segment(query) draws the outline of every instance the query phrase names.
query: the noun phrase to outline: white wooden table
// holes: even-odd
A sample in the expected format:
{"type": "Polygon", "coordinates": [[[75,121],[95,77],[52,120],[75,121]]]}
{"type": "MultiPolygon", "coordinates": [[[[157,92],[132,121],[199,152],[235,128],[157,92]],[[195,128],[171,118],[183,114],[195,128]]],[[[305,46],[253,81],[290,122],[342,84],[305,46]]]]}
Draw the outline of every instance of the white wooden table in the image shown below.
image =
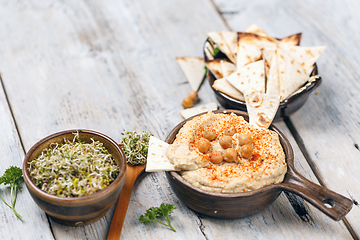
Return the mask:
{"type": "MultiPolygon", "coordinates": [[[[11,165],[21,166],[25,154],[34,143],[52,133],[66,129],[81,128],[99,131],[120,142],[123,130],[146,129],[163,140],[171,129],[182,120],[180,113],[182,99],[190,92],[190,87],[175,60],[178,56],[202,56],[202,48],[207,32],[225,30],[244,31],[249,24],[254,23],[260,26],[272,36],[282,37],[299,32],[303,33],[302,46],[326,45],[327,49],[317,63],[324,82],[310,97],[306,105],[287,120],[274,123],[289,137],[294,149],[296,169],[307,178],[354,200],[355,205],[343,221],[335,222],[307,203],[303,203],[311,220],[300,219],[284,194],[266,209],[252,216],[239,219],[216,219],[201,215],[187,208],[172,192],[163,172],[144,175],[135,186],[125,221],[121,239],[238,239],[360,239],[360,210],[358,204],[360,200],[360,84],[359,80],[360,56],[360,30],[359,1],[288,1],[168,0],[146,0],[22,1],[0,1],[0,175],[11,165]],[[173,226],[177,229],[176,233],[160,225],[139,223],[138,219],[150,206],[159,206],[162,202],[175,204],[177,208],[172,215],[173,226]]],[[[68,227],[56,223],[38,208],[24,186],[19,194],[15,209],[23,216],[23,221],[19,220],[5,204],[0,203],[0,239],[106,239],[114,210],[114,205],[102,219],[90,225],[82,227],[68,227]]],[[[207,83],[200,88],[200,104],[215,101],[215,96],[207,83]]],[[[0,194],[8,199],[10,193],[1,185],[0,194]]]]}

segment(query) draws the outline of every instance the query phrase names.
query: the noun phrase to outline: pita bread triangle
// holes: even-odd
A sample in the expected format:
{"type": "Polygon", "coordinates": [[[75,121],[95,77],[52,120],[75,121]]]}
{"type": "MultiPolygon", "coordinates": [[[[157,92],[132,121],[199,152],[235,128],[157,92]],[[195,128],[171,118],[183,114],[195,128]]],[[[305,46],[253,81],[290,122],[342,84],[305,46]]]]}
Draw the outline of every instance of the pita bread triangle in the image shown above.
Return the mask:
{"type": "Polygon", "coordinates": [[[203,58],[195,57],[179,57],[175,59],[184,73],[190,85],[192,90],[197,91],[199,88],[204,77],[206,72],[205,69],[205,65],[204,60],[203,58]]]}
{"type": "Polygon", "coordinates": [[[250,24],[246,30],[246,32],[252,33],[262,36],[269,36],[265,31],[255,24],[250,24]]]}
{"type": "Polygon", "coordinates": [[[223,78],[223,72],[221,64],[221,61],[225,60],[223,59],[216,59],[208,61],[205,63],[207,67],[213,74],[216,78],[217,79],[223,78]]]}
{"type": "Polygon", "coordinates": [[[245,101],[245,99],[242,93],[233,86],[224,78],[216,80],[215,80],[212,86],[215,89],[237,100],[244,101],[245,101]]]}
{"type": "MultiPolygon", "coordinates": [[[[290,46],[296,46],[300,44],[301,39],[302,35],[301,33],[297,33],[279,40],[278,39],[279,43],[290,46]]],[[[250,24],[246,30],[246,32],[253,33],[262,36],[264,36],[272,38],[276,40],[276,39],[267,34],[265,31],[256,25],[254,24],[250,24]]]]}
{"type": "MultiPolygon", "coordinates": [[[[248,64],[241,69],[235,72],[226,79],[236,88],[244,93],[245,100],[248,114],[249,114],[249,123],[255,127],[260,128],[268,128],[276,114],[280,101],[280,96],[275,93],[265,94],[265,86],[264,63],[264,59],[256,62],[248,64]]],[[[271,81],[278,79],[278,76],[276,76],[276,71],[273,77],[276,78],[271,81]]],[[[277,60],[276,56],[272,58],[274,62],[277,60]]],[[[277,63],[273,63],[274,66],[277,67],[277,63]]],[[[275,67],[273,71],[277,70],[275,67]]]]}
{"type": "Polygon", "coordinates": [[[226,78],[230,84],[240,91],[240,92],[244,93],[245,90],[252,91],[254,91],[264,93],[265,91],[265,79],[264,60],[260,60],[249,64],[238,70],[226,78]]]}
{"type": "Polygon", "coordinates": [[[225,78],[232,74],[232,73],[236,71],[236,66],[232,63],[226,60],[222,60],[224,61],[220,61],[220,63],[222,70],[224,78],[219,79],[215,81],[214,82],[212,86],[215,89],[237,100],[244,101],[245,101],[243,94],[240,92],[229,83],[225,78]]]}
{"type": "Polygon", "coordinates": [[[299,45],[302,37],[302,33],[297,33],[279,40],[280,45],[297,46],[299,45]]]}
{"type": "Polygon", "coordinates": [[[281,46],[286,50],[300,63],[304,66],[312,66],[323,52],[324,51],[326,47],[324,46],[309,47],[295,46],[281,46]]]}
{"type": "Polygon", "coordinates": [[[165,153],[167,148],[169,144],[155,137],[151,136],[149,142],[148,154],[147,159],[146,167],[145,171],[148,172],[167,171],[171,171],[175,170],[173,165],[170,162],[165,153]]]}
{"type": "Polygon", "coordinates": [[[271,95],[263,93],[245,91],[245,98],[247,110],[249,117],[249,124],[257,128],[268,128],[272,122],[275,116],[279,106],[280,100],[280,95],[271,95]]]}
{"type": "Polygon", "coordinates": [[[237,32],[231,31],[222,31],[221,33],[223,38],[228,46],[234,58],[233,61],[234,59],[233,63],[236,64],[237,52],[237,32]]]}
{"type": "Polygon", "coordinates": [[[281,96],[280,100],[283,101],[304,84],[309,78],[309,73],[308,75],[309,70],[305,68],[300,63],[284,49],[278,46],[277,49],[278,56],[279,72],[280,96],[281,96]]]}
{"type": "Polygon", "coordinates": [[[222,68],[223,77],[225,78],[232,74],[232,73],[236,71],[236,67],[235,64],[231,63],[231,62],[226,60],[222,60],[221,62],[220,60],[221,70],[222,68]]]}
{"type": "Polygon", "coordinates": [[[217,47],[218,46],[220,51],[224,53],[229,59],[230,61],[234,62],[236,61],[232,52],[231,52],[230,48],[227,44],[221,33],[222,32],[209,32],[208,31],[207,36],[212,39],[212,41],[216,43],[217,47]]]}
{"type": "Polygon", "coordinates": [[[273,38],[267,36],[263,36],[257,35],[253,33],[249,33],[239,32],[238,35],[238,41],[237,62],[237,69],[241,69],[244,66],[252,62],[254,62],[260,60],[262,55],[260,49],[259,44],[261,43],[265,43],[269,45],[276,45],[277,41],[273,38]]]}
{"type": "MultiPolygon", "coordinates": [[[[282,39],[278,40],[281,44],[292,46],[298,46],[300,43],[302,35],[302,33],[298,33],[289,36],[282,39]]],[[[250,24],[246,30],[246,32],[253,33],[261,36],[265,36],[273,38],[269,35],[262,29],[256,25],[254,24],[250,24]]]]}
{"type": "Polygon", "coordinates": [[[260,50],[262,54],[262,57],[265,61],[265,71],[266,79],[269,75],[269,72],[271,67],[272,59],[274,53],[276,49],[276,46],[264,47],[260,43],[260,50]]]}
{"type": "Polygon", "coordinates": [[[278,56],[276,48],[274,49],[271,58],[271,62],[269,71],[267,76],[266,87],[266,94],[270,96],[278,96],[280,95],[280,91],[279,72],[278,56]]]}

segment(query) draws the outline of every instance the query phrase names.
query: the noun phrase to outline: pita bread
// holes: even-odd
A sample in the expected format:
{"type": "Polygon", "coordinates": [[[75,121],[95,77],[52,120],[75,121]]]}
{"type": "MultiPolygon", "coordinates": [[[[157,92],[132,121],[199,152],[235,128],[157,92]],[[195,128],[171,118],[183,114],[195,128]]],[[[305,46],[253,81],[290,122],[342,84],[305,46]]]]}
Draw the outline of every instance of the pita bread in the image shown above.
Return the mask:
{"type": "Polygon", "coordinates": [[[279,73],[280,95],[281,96],[280,101],[282,101],[289,97],[289,96],[303,85],[309,78],[309,74],[308,74],[310,67],[304,67],[290,55],[287,51],[280,47],[278,47],[277,50],[278,55],[279,73]]]}
{"type": "Polygon", "coordinates": [[[269,36],[265,31],[255,24],[250,24],[246,30],[246,32],[252,33],[262,36],[269,36]]]}
{"type": "Polygon", "coordinates": [[[231,85],[232,85],[242,93],[246,90],[250,91],[254,91],[262,93],[265,93],[265,79],[264,60],[260,60],[249,64],[245,66],[239,70],[235,72],[226,78],[231,85]]]}
{"type": "Polygon", "coordinates": [[[214,81],[212,87],[215,89],[237,100],[243,101],[244,103],[245,99],[242,93],[233,86],[224,78],[214,81]]]}
{"type": "Polygon", "coordinates": [[[280,45],[294,46],[298,46],[300,43],[302,35],[302,33],[297,33],[299,34],[295,34],[284,38],[279,40],[280,45]]]}
{"type": "Polygon", "coordinates": [[[220,51],[224,53],[229,59],[230,61],[234,62],[236,61],[234,57],[232,52],[231,52],[230,48],[227,44],[221,33],[222,32],[208,32],[207,35],[218,47],[220,51]]]}
{"type": "Polygon", "coordinates": [[[207,69],[208,68],[216,78],[217,79],[223,78],[223,72],[221,64],[221,61],[225,60],[223,59],[216,59],[206,62],[207,69]]]}
{"type": "Polygon", "coordinates": [[[261,48],[260,48],[262,55],[262,57],[265,61],[265,71],[266,79],[269,75],[269,73],[271,65],[273,55],[276,49],[276,46],[264,47],[263,46],[261,43],[260,45],[261,48]]]}
{"type": "Polygon", "coordinates": [[[257,128],[268,128],[272,122],[276,114],[280,101],[280,96],[278,95],[271,96],[267,94],[255,92],[246,91],[244,95],[245,95],[245,99],[247,108],[247,111],[249,115],[249,124],[257,128]]]}
{"type": "Polygon", "coordinates": [[[204,77],[206,72],[205,69],[205,65],[204,60],[203,58],[195,57],[179,57],[175,59],[184,73],[190,85],[192,90],[197,91],[199,88],[204,77]]]}
{"type": "Polygon", "coordinates": [[[228,45],[231,52],[234,58],[234,59],[233,63],[236,64],[237,52],[237,32],[229,31],[222,31],[221,33],[227,45],[228,45]]]}
{"type": "MultiPolygon", "coordinates": [[[[280,43],[285,45],[292,46],[298,46],[300,43],[302,35],[302,33],[297,33],[279,40],[280,43]]],[[[265,32],[265,31],[256,25],[254,24],[250,24],[246,30],[246,32],[253,33],[262,36],[267,36],[271,38],[274,38],[270,36],[265,32]]]]}
{"type": "Polygon", "coordinates": [[[296,60],[304,66],[313,66],[316,61],[326,48],[325,46],[308,47],[294,46],[282,46],[285,50],[289,52],[296,60]]]}
{"type": "Polygon", "coordinates": [[[262,36],[251,33],[247,33],[239,32],[238,35],[238,41],[237,62],[237,67],[238,71],[240,69],[244,66],[252,62],[254,62],[260,60],[262,56],[261,53],[259,45],[261,43],[265,43],[271,46],[272,45],[276,45],[277,41],[273,38],[265,36],[262,36]]]}
{"type": "Polygon", "coordinates": [[[175,171],[174,167],[170,162],[165,153],[167,148],[169,144],[155,137],[151,136],[149,142],[148,154],[147,159],[146,167],[145,171],[148,172],[169,171],[175,171]]]}
{"type": "Polygon", "coordinates": [[[217,102],[210,102],[210,103],[203,105],[191,108],[190,108],[180,111],[181,116],[185,119],[186,119],[200,113],[216,110],[217,110],[218,106],[217,107],[217,102]]]}
{"type": "Polygon", "coordinates": [[[273,52],[271,55],[271,62],[269,71],[267,76],[266,87],[266,94],[269,96],[278,96],[280,95],[280,91],[279,72],[278,55],[276,50],[275,48],[273,52]]]}
{"type": "Polygon", "coordinates": [[[225,78],[232,74],[232,73],[236,71],[236,67],[235,64],[231,63],[231,62],[226,60],[222,60],[221,62],[220,60],[220,63],[222,71],[223,77],[225,78]]]}

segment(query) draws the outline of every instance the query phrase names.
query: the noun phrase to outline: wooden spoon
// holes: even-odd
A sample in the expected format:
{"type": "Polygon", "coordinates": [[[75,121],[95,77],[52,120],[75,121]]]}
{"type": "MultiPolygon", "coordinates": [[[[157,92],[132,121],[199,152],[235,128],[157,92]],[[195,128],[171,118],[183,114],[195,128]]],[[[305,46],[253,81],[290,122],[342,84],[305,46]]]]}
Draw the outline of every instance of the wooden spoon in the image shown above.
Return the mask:
{"type": "Polygon", "coordinates": [[[119,240],[121,233],[129,202],[134,184],[139,175],[145,170],[146,164],[144,164],[135,166],[127,165],[125,182],[123,188],[119,197],[115,211],[110,228],[107,238],[107,240],[119,240]]]}

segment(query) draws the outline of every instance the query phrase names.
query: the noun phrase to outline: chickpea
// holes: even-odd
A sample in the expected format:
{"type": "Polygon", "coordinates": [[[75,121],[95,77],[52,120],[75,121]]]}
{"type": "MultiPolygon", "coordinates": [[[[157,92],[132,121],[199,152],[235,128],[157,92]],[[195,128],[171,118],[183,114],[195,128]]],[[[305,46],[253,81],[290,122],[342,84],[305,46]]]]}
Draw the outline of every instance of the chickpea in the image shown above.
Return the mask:
{"type": "Polygon", "coordinates": [[[186,97],[182,102],[182,106],[185,108],[191,108],[193,106],[194,102],[190,97],[186,97]]]}
{"type": "Polygon", "coordinates": [[[227,135],[223,135],[225,136],[222,136],[219,140],[220,145],[225,149],[232,147],[232,137],[227,135]]]}
{"type": "Polygon", "coordinates": [[[223,156],[221,151],[212,151],[210,154],[210,161],[215,164],[221,163],[223,160],[223,156]]]}
{"type": "Polygon", "coordinates": [[[188,97],[192,99],[194,103],[198,100],[198,93],[195,91],[191,91],[188,96],[188,97]]]}
{"type": "Polygon", "coordinates": [[[252,157],[253,155],[253,146],[249,144],[245,144],[247,145],[243,145],[240,149],[240,152],[242,157],[248,159],[252,157]]]}
{"type": "Polygon", "coordinates": [[[208,151],[211,147],[211,145],[210,141],[204,138],[200,138],[202,139],[199,139],[197,145],[198,149],[201,153],[205,153],[204,154],[208,152],[208,151]]]}
{"type": "Polygon", "coordinates": [[[214,140],[217,136],[215,131],[213,130],[205,130],[203,133],[203,137],[209,140],[210,141],[214,140]]]}
{"type": "Polygon", "coordinates": [[[233,148],[227,148],[224,152],[223,157],[224,155],[224,160],[227,162],[235,162],[237,157],[237,153],[235,149],[233,148]]]}
{"type": "Polygon", "coordinates": [[[243,134],[239,134],[238,137],[239,142],[240,146],[243,146],[244,145],[253,143],[253,140],[250,134],[244,133],[243,134]]]}
{"type": "Polygon", "coordinates": [[[224,134],[229,136],[233,136],[236,132],[236,131],[235,127],[232,126],[230,127],[224,131],[224,134]]]}

